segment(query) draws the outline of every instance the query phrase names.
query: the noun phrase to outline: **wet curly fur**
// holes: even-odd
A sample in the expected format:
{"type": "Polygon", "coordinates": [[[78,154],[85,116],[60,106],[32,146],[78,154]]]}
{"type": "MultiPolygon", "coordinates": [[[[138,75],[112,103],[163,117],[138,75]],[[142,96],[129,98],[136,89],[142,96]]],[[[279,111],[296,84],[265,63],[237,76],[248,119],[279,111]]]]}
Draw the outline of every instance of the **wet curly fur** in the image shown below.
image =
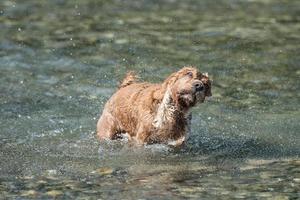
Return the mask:
{"type": "Polygon", "coordinates": [[[97,124],[97,135],[100,140],[109,139],[117,139],[122,133],[126,133],[132,141],[136,141],[139,144],[164,143],[176,146],[182,145],[187,138],[191,114],[187,111],[198,103],[202,103],[206,97],[211,96],[211,82],[207,74],[200,73],[195,67],[185,67],[180,70],[172,74],[161,84],[155,84],[137,81],[137,76],[132,72],[128,73],[113,96],[109,99],[104,108],[101,116],[97,124]]]}

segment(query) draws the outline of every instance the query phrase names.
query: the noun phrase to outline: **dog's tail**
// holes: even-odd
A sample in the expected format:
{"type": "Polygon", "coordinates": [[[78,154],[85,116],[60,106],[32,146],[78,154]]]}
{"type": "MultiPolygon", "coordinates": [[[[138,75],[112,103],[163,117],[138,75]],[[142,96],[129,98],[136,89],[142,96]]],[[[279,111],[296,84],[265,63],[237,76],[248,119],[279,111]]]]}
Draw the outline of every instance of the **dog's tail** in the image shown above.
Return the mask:
{"type": "Polygon", "coordinates": [[[125,77],[121,83],[118,88],[119,88],[119,89],[127,86],[137,82],[138,78],[138,76],[134,73],[136,72],[131,71],[127,73],[125,77]]]}

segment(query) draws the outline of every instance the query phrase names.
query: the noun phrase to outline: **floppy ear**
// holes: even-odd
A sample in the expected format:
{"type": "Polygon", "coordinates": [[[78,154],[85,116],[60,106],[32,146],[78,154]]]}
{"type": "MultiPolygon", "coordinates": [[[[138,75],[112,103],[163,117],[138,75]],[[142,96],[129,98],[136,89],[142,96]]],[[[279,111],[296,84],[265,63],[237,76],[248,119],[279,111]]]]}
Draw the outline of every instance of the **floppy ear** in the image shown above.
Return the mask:
{"type": "Polygon", "coordinates": [[[168,86],[170,86],[174,84],[178,79],[186,74],[187,74],[187,72],[194,70],[192,67],[183,67],[182,69],[178,71],[173,73],[164,81],[163,85],[168,86]]]}
{"type": "Polygon", "coordinates": [[[164,86],[166,87],[170,86],[174,84],[178,78],[179,77],[178,72],[174,72],[176,73],[172,73],[163,83],[164,86]]]}
{"type": "Polygon", "coordinates": [[[154,99],[162,100],[164,96],[168,89],[170,89],[170,85],[171,86],[176,82],[179,77],[178,73],[180,72],[175,72],[171,74],[162,84],[159,90],[155,91],[153,95],[154,99]]]}
{"type": "Polygon", "coordinates": [[[211,80],[209,78],[208,73],[203,73],[202,76],[201,81],[203,82],[206,89],[205,96],[209,96],[208,97],[212,96],[211,89],[211,80]]]}
{"type": "Polygon", "coordinates": [[[161,88],[161,89],[155,92],[153,96],[154,96],[155,99],[157,99],[161,100],[164,96],[164,95],[168,88],[169,88],[181,77],[189,71],[193,70],[192,69],[191,67],[183,67],[182,69],[178,71],[173,73],[162,83],[161,88]]]}
{"type": "Polygon", "coordinates": [[[179,72],[175,72],[170,75],[162,84],[160,90],[155,91],[153,95],[155,99],[162,100],[167,90],[171,88],[171,87],[178,79],[182,73],[182,70],[177,71],[179,72]]]}

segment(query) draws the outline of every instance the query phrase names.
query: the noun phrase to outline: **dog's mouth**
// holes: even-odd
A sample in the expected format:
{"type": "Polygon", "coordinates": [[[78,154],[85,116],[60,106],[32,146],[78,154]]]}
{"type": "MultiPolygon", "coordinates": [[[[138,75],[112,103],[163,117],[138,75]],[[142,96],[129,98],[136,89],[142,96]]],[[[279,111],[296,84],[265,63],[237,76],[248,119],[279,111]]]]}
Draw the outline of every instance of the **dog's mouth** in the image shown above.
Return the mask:
{"type": "Polygon", "coordinates": [[[187,108],[195,106],[197,102],[197,92],[193,92],[183,91],[179,93],[179,96],[178,101],[181,106],[185,108],[187,108]]]}

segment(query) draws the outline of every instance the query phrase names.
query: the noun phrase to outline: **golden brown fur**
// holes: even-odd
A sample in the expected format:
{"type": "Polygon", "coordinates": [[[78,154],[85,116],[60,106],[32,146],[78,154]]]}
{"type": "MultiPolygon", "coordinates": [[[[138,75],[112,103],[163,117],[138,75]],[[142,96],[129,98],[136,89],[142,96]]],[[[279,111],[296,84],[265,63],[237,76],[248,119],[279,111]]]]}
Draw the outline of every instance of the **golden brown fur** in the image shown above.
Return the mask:
{"type": "Polygon", "coordinates": [[[132,72],[128,73],[116,92],[108,101],[105,106],[102,115],[97,124],[97,135],[100,140],[107,139],[116,139],[123,133],[127,133],[131,139],[140,144],[159,143],[171,144],[176,146],[182,144],[187,138],[188,127],[190,116],[188,112],[189,108],[205,100],[205,97],[211,96],[211,83],[207,74],[200,73],[196,68],[190,67],[185,67],[180,70],[170,75],[162,84],[142,83],[136,82],[136,77],[132,72]]]}

